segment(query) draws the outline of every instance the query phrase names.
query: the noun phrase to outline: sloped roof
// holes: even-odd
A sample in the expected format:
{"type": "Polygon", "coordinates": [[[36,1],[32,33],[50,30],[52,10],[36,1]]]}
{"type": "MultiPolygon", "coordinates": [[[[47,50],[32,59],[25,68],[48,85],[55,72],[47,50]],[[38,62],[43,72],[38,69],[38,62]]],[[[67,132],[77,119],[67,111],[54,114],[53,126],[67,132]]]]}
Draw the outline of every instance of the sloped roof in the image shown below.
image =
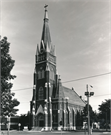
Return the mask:
{"type": "Polygon", "coordinates": [[[61,85],[59,88],[59,98],[63,98],[67,97],[70,99],[68,101],[69,103],[81,106],[85,106],[85,103],[74,90],[68,88],[61,85]]]}

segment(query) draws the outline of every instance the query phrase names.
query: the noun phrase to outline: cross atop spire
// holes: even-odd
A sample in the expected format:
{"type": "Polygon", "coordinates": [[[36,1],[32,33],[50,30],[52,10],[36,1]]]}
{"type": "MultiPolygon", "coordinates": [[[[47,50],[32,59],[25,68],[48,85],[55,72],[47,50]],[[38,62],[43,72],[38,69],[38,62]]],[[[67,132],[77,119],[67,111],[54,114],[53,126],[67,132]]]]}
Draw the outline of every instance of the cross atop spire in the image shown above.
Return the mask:
{"type": "Polygon", "coordinates": [[[47,10],[48,5],[45,4],[44,9],[45,7],[45,12],[44,19],[48,19],[48,15],[47,10]]]}
{"type": "Polygon", "coordinates": [[[46,12],[48,5],[45,4],[45,5],[44,7],[46,12]]]}

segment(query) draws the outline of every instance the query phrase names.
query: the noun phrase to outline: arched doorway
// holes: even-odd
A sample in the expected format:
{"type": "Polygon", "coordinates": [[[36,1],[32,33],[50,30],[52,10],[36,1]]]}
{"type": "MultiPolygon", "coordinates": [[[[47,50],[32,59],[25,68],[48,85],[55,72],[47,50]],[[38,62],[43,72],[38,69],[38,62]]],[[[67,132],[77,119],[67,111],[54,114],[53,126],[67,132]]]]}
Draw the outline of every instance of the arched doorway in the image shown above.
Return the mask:
{"type": "Polygon", "coordinates": [[[40,127],[44,127],[44,115],[40,113],[39,115],[38,113],[38,126],[40,127]]]}

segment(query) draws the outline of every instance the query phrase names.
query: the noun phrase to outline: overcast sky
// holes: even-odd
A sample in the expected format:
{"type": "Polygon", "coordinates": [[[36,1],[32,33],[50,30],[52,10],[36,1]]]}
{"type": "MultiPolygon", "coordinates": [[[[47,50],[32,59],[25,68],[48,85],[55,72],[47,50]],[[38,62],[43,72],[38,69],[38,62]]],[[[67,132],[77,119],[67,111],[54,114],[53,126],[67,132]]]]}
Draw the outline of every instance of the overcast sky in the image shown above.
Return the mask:
{"type": "MultiPolygon", "coordinates": [[[[15,97],[20,101],[20,105],[17,107],[19,110],[18,114],[22,114],[27,113],[30,109],[30,102],[32,98],[33,76],[34,69],[35,65],[35,55],[37,44],[40,44],[41,37],[43,25],[44,11],[44,5],[48,4],[49,27],[50,29],[52,42],[56,47],[57,60],[57,64],[58,74],[61,75],[62,82],[88,77],[111,72],[111,47],[110,49],[111,44],[110,39],[111,33],[110,29],[111,20],[110,16],[111,10],[111,5],[110,0],[47,0],[2,0],[1,5],[1,18],[2,22],[1,27],[1,33],[2,37],[7,36],[10,43],[10,54],[15,61],[15,65],[11,73],[18,77],[12,81],[13,85],[12,91],[15,92],[15,97]]],[[[62,84],[69,88],[73,87],[75,91],[85,99],[84,93],[86,90],[86,84],[92,85],[93,89],[88,90],[94,92],[94,96],[90,98],[90,103],[93,108],[93,110],[97,110],[98,106],[106,99],[111,98],[110,94],[111,92],[111,75],[107,75],[76,81],[65,83],[62,84]]]]}

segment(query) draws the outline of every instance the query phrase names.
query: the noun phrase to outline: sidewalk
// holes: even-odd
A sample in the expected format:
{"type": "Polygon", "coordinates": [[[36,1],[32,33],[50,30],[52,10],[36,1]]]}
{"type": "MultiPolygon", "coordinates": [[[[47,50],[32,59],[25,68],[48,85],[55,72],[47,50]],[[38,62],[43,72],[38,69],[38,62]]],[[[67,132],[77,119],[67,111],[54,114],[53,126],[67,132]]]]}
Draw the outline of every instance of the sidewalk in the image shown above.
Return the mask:
{"type": "MultiPolygon", "coordinates": [[[[10,132],[9,130],[9,135],[56,135],[54,134],[61,135],[88,135],[87,131],[85,134],[85,132],[73,131],[61,131],[63,132],[59,131],[50,131],[52,132],[48,131],[50,132],[46,131],[48,132],[33,131],[27,131],[29,130],[25,131],[21,131],[11,130],[10,132]]],[[[92,134],[90,135],[111,135],[111,132],[92,132],[92,134]]],[[[1,133],[0,131],[1,135],[8,135],[7,132],[8,131],[1,131],[1,133]]]]}

